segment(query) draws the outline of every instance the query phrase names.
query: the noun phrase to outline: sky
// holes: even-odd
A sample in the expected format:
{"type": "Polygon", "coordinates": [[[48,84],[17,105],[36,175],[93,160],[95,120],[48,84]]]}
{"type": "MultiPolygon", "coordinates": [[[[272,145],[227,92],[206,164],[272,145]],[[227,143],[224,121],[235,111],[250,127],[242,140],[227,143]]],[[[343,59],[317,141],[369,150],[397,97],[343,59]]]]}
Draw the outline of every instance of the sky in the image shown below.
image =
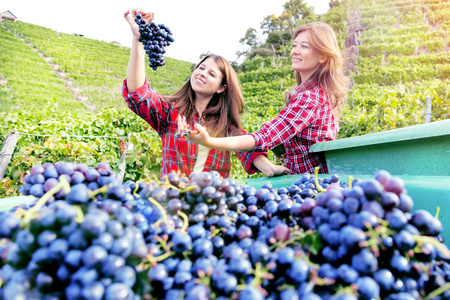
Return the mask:
{"type": "MultiPolygon", "coordinates": [[[[124,11],[139,8],[145,11],[153,12],[155,16],[154,23],[166,25],[172,31],[175,42],[166,48],[165,56],[194,63],[199,61],[201,54],[210,52],[221,55],[230,61],[237,61],[236,51],[243,51],[247,49],[238,41],[244,37],[248,28],[259,30],[264,17],[271,15],[279,16],[283,10],[283,5],[289,0],[162,0],[156,1],[128,0],[124,1],[112,0],[78,0],[74,1],[56,0],[1,0],[0,5],[0,12],[10,11],[21,21],[49,28],[59,32],[70,34],[81,34],[88,38],[109,42],[115,41],[126,47],[130,47],[132,38],[130,28],[123,16],[124,11]]],[[[317,14],[324,14],[329,8],[329,0],[304,0],[308,5],[312,6],[317,14]]]]}

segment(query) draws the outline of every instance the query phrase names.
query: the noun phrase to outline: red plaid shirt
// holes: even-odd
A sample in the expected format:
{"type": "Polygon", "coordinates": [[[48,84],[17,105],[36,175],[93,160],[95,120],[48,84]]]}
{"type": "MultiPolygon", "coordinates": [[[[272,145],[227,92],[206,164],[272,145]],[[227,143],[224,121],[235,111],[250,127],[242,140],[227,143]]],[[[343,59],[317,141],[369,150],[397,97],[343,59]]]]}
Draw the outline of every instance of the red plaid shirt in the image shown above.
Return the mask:
{"type": "Polygon", "coordinates": [[[256,146],[254,150],[265,151],[272,149],[276,146],[282,144],[284,145],[286,156],[285,160],[287,168],[291,170],[293,174],[313,173],[317,165],[320,169],[320,173],[328,173],[326,162],[324,155],[320,155],[309,153],[310,146],[315,143],[334,140],[339,128],[338,123],[333,116],[331,112],[331,106],[327,96],[322,88],[314,80],[309,80],[295,88],[290,95],[291,103],[283,109],[275,119],[270,122],[263,124],[260,130],[252,134],[256,142],[256,146]]]}
{"type": "MultiPolygon", "coordinates": [[[[144,85],[132,93],[128,92],[126,78],[123,83],[122,94],[129,108],[135,113],[145,120],[158,134],[162,141],[162,155],[161,176],[172,171],[179,171],[184,174],[189,175],[194,168],[197,158],[198,148],[198,144],[190,142],[184,137],[176,136],[178,111],[175,101],[170,102],[166,102],[160,94],[154,89],[149,86],[148,80],[146,77],[144,85]]],[[[223,178],[229,177],[231,168],[230,155],[228,151],[210,149],[203,171],[210,171],[215,170],[219,172],[223,178]]],[[[257,156],[266,153],[256,152],[235,152],[247,173],[252,174],[258,170],[253,166],[253,161],[257,156]]],[[[194,124],[199,122],[199,116],[196,112],[191,128],[194,124]]],[[[247,134],[243,130],[241,134],[247,134]]]]}

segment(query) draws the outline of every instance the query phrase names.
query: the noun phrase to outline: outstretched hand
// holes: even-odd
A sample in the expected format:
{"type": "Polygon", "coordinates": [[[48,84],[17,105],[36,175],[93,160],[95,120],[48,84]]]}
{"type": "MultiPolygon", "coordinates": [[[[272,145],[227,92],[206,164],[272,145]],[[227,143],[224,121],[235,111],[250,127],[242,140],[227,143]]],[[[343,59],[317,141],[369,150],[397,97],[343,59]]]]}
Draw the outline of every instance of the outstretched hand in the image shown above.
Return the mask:
{"type": "Polygon", "coordinates": [[[269,161],[265,155],[258,155],[253,161],[253,165],[263,173],[266,177],[270,177],[283,175],[287,175],[291,174],[291,170],[282,165],[279,165],[273,164],[270,160],[269,161]]]}
{"type": "Polygon", "coordinates": [[[291,170],[287,168],[282,165],[273,165],[272,173],[264,174],[268,177],[278,176],[283,175],[289,175],[291,174],[291,170]]]}
{"type": "Polygon", "coordinates": [[[208,132],[207,133],[206,128],[199,124],[195,124],[194,127],[194,131],[197,131],[198,133],[191,135],[186,136],[186,139],[192,142],[208,147],[210,136],[208,132]]]}
{"type": "Polygon", "coordinates": [[[194,125],[194,129],[190,129],[190,127],[187,123],[186,118],[183,116],[178,116],[177,124],[178,126],[177,131],[177,135],[185,136],[187,140],[196,143],[206,146],[207,141],[210,137],[205,127],[204,127],[199,124],[194,125]]]}
{"type": "Polygon", "coordinates": [[[139,37],[140,35],[139,30],[139,26],[134,20],[137,14],[140,14],[146,21],[146,23],[149,23],[153,21],[154,14],[153,13],[145,12],[140,9],[131,9],[133,10],[128,10],[124,12],[124,17],[129,24],[131,29],[134,36],[139,37]]]}

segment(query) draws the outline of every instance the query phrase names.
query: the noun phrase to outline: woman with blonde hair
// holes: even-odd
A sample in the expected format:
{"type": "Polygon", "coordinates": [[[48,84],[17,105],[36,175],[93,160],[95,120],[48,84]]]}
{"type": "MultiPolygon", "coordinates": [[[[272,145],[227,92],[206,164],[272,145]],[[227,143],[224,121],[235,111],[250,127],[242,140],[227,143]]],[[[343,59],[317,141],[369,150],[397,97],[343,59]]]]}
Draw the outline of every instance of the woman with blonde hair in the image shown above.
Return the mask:
{"type": "Polygon", "coordinates": [[[195,125],[195,129],[200,132],[196,136],[187,136],[189,140],[211,148],[233,151],[267,151],[280,145],[284,145],[286,166],[292,174],[313,173],[318,166],[320,173],[329,173],[324,156],[308,152],[311,146],[315,143],[334,140],[339,129],[339,113],[345,101],[348,89],[347,79],[344,75],[342,58],[334,30],[328,24],[318,22],[300,26],[294,33],[291,53],[292,65],[297,86],[284,95],[286,106],[273,121],[264,124],[258,131],[248,135],[222,138],[210,137],[201,125],[195,125]]]}
{"type": "MultiPolygon", "coordinates": [[[[225,178],[230,175],[231,165],[229,152],[225,150],[210,149],[190,142],[182,135],[176,134],[178,129],[178,116],[183,115],[188,124],[192,125],[198,123],[207,128],[208,135],[216,137],[224,137],[246,133],[242,128],[240,116],[244,108],[243,98],[237,76],[231,65],[221,56],[210,54],[201,59],[190,76],[179,91],[170,96],[162,96],[154,89],[150,87],[145,71],[145,62],[146,54],[142,44],[139,40],[139,27],[134,20],[137,14],[142,15],[146,22],[152,22],[153,14],[144,12],[138,9],[124,12],[124,17],[131,27],[133,38],[132,46],[127,71],[127,77],[124,81],[122,91],[123,96],[129,108],[147,122],[160,136],[162,143],[162,155],[161,176],[173,172],[189,175],[193,172],[216,171],[225,178]]],[[[288,171],[285,167],[272,164],[267,158],[265,153],[256,151],[236,153],[243,165],[247,173],[252,174],[258,169],[268,176],[273,176],[288,171]]]]}

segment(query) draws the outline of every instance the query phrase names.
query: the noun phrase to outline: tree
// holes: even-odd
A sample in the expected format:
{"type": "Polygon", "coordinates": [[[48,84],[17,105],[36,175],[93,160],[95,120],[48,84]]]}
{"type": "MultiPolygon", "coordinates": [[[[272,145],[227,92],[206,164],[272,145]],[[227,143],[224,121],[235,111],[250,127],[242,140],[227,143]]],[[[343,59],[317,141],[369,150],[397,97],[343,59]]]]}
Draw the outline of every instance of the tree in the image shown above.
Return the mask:
{"type": "Polygon", "coordinates": [[[286,45],[292,38],[290,32],[286,31],[273,31],[269,33],[266,43],[270,45],[271,44],[275,44],[286,45]]]}
{"type": "Polygon", "coordinates": [[[312,7],[303,2],[303,0],[290,0],[284,4],[284,13],[282,14],[284,21],[288,27],[284,29],[288,30],[296,27],[300,20],[301,20],[315,13],[312,7]]]}
{"type": "Polygon", "coordinates": [[[340,5],[349,2],[346,0],[330,0],[329,5],[330,9],[331,9],[340,5]]]}
{"type": "Polygon", "coordinates": [[[303,19],[315,13],[312,7],[303,2],[303,0],[290,0],[283,5],[284,9],[281,15],[277,17],[273,15],[266,16],[261,24],[261,28],[264,34],[267,34],[273,31],[291,31],[291,29],[297,27],[298,23],[303,19]]]}
{"type": "Polygon", "coordinates": [[[251,48],[253,48],[257,46],[259,42],[258,39],[257,31],[256,30],[252,28],[248,28],[244,37],[239,40],[241,41],[239,41],[241,44],[249,46],[251,48]]]}
{"type": "Polygon", "coordinates": [[[260,28],[262,29],[264,34],[268,34],[273,31],[279,31],[283,30],[283,26],[282,21],[279,17],[275,17],[273,14],[265,17],[262,23],[260,28]]]}

